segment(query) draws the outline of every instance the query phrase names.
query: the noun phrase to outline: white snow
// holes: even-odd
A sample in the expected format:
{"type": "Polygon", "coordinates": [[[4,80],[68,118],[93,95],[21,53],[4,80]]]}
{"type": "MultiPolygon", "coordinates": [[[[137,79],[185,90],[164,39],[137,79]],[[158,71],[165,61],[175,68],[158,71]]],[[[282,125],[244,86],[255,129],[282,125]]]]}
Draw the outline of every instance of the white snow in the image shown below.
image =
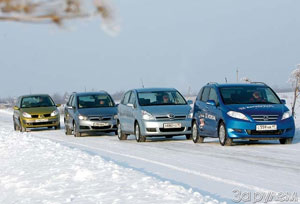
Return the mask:
{"type": "MultiPolygon", "coordinates": [[[[14,132],[12,122],[12,110],[0,110],[0,203],[155,203],[213,203],[224,202],[233,203],[234,195],[233,190],[237,189],[243,192],[296,192],[300,197],[300,131],[300,105],[298,106],[296,122],[297,130],[293,145],[280,145],[278,141],[240,142],[231,147],[224,147],[220,146],[217,139],[205,139],[205,144],[196,144],[181,137],[176,137],[172,139],[158,138],[151,138],[145,143],[137,143],[131,135],[128,141],[119,141],[115,135],[97,135],[78,138],[64,135],[64,130],[42,130],[25,133],[14,132]]],[[[286,99],[289,106],[291,102],[291,93],[282,93],[281,97],[286,99]]]]}
{"type": "MultiPolygon", "coordinates": [[[[30,133],[19,133],[1,124],[0,131],[0,203],[98,203],[196,203],[218,203],[218,201],[194,191],[190,189],[186,189],[179,185],[174,185],[167,181],[161,181],[153,177],[145,175],[132,169],[120,166],[111,161],[106,161],[98,155],[92,155],[78,149],[68,147],[59,143],[48,140],[35,137],[30,133]]],[[[3,111],[1,111],[1,116],[5,116],[3,111]]],[[[11,114],[6,111],[7,116],[11,114]]]]}

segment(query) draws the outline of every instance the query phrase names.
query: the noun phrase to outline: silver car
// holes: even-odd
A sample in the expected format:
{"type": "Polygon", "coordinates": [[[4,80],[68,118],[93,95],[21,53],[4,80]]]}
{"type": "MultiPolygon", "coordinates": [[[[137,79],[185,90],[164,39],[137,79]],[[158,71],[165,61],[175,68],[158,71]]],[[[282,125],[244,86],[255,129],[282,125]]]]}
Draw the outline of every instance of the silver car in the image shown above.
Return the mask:
{"type": "Polygon", "coordinates": [[[126,140],[129,134],[135,134],[137,142],[145,142],[147,136],[151,137],[158,136],[165,136],[168,138],[179,135],[186,135],[187,140],[191,138],[191,133],[192,109],[190,105],[192,101],[187,102],[184,98],[176,89],[170,88],[144,88],[142,89],[137,89],[131,90],[125,93],[118,107],[118,138],[121,140],[126,140]]]}
{"type": "Polygon", "coordinates": [[[110,95],[106,92],[102,91],[103,92],[94,92],[74,93],[70,96],[69,100],[65,108],[65,114],[64,118],[65,126],[65,131],[66,135],[71,135],[73,131],[74,137],[80,137],[82,133],[95,132],[113,132],[117,135],[117,127],[116,123],[117,113],[117,108],[113,100],[110,95]]]}

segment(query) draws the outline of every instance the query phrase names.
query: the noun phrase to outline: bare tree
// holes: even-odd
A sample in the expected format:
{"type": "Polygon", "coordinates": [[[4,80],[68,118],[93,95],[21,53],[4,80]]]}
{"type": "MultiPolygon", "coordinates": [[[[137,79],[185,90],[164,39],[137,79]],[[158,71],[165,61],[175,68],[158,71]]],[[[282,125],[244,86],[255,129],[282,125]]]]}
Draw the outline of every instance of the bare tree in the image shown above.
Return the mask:
{"type": "Polygon", "coordinates": [[[289,83],[291,83],[293,88],[293,94],[294,92],[293,96],[292,109],[292,115],[295,116],[295,108],[297,100],[299,96],[300,88],[300,64],[298,64],[296,69],[292,71],[289,79],[289,83]]]}
{"type": "Polygon", "coordinates": [[[60,26],[64,20],[80,18],[89,18],[98,15],[102,17],[103,24],[103,28],[107,31],[119,32],[117,23],[116,25],[115,13],[112,8],[111,4],[109,0],[66,0],[0,0],[0,21],[11,21],[35,23],[54,23],[60,26]]]}

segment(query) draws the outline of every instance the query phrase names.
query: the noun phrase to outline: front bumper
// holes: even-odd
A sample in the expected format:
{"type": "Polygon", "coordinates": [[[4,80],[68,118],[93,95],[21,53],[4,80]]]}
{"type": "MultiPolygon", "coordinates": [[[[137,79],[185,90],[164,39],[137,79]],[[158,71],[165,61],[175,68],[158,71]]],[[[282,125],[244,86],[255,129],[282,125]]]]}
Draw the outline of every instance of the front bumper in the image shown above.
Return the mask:
{"type": "Polygon", "coordinates": [[[116,120],[98,121],[83,120],[79,120],[79,132],[110,132],[117,131],[117,124],[116,120]]]}
{"type": "Polygon", "coordinates": [[[227,129],[228,137],[234,139],[255,139],[259,140],[266,139],[274,139],[289,138],[293,138],[295,134],[295,127],[294,120],[292,117],[284,120],[279,120],[275,122],[256,122],[244,121],[233,119],[228,119],[226,125],[227,129]],[[271,131],[256,131],[256,125],[277,125],[277,130],[271,131]]]}
{"type": "Polygon", "coordinates": [[[157,136],[174,135],[172,136],[178,135],[182,135],[191,134],[191,119],[186,119],[184,120],[172,120],[160,121],[152,120],[154,121],[149,121],[143,120],[141,124],[141,133],[146,136],[157,136]],[[167,129],[169,128],[164,128],[164,124],[166,124],[167,123],[181,123],[181,128],[173,128],[167,129]]]}
{"type": "Polygon", "coordinates": [[[22,123],[23,127],[28,128],[32,128],[47,127],[51,127],[58,126],[60,122],[60,117],[58,116],[54,116],[56,117],[49,117],[40,119],[34,118],[22,118],[22,123]]]}

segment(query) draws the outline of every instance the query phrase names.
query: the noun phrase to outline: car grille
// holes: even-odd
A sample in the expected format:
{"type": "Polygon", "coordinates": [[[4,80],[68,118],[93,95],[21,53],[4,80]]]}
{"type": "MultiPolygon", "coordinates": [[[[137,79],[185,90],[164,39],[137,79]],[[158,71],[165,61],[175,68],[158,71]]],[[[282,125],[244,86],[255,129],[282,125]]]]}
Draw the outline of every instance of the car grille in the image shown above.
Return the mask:
{"type": "Polygon", "coordinates": [[[184,131],[185,127],[180,127],[182,128],[160,128],[160,132],[180,132],[184,131]]]}
{"type": "Polygon", "coordinates": [[[50,114],[41,114],[39,115],[31,115],[31,118],[40,118],[49,117],[52,115],[50,114]]]}
{"type": "Polygon", "coordinates": [[[112,127],[110,126],[104,126],[102,127],[92,126],[92,129],[97,130],[109,129],[112,127]]]}
{"type": "Polygon", "coordinates": [[[156,116],[156,119],[159,120],[182,120],[186,119],[186,116],[184,115],[174,115],[173,117],[169,115],[164,115],[162,116],[156,116]]]}
{"type": "Polygon", "coordinates": [[[261,131],[251,130],[247,130],[247,133],[250,135],[279,135],[283,134],[284,130],[280,130],[268,131],[261,131]]]}
{"type": "Polygon", "coordinates": [[[41,125],[52,125],[56,123],[54,122],[34,122],[30,123],[26,123],[26,124],[31,126],[38,125],[36,126],[41,125]]]}
{"type": "Polygon", "coordinates": [[[112,119],[112,117],[110,116],[102,116],[104,117],[100,116],[89,116],[89,120],[92,121],[107,121],[112,119]]]}
{"type": "Polygon", "coordinates": [[[260,122],[272,122],[277,121],[279,116],[277,115],[251,115],[251,116],[255,121],[260,122]]]}

